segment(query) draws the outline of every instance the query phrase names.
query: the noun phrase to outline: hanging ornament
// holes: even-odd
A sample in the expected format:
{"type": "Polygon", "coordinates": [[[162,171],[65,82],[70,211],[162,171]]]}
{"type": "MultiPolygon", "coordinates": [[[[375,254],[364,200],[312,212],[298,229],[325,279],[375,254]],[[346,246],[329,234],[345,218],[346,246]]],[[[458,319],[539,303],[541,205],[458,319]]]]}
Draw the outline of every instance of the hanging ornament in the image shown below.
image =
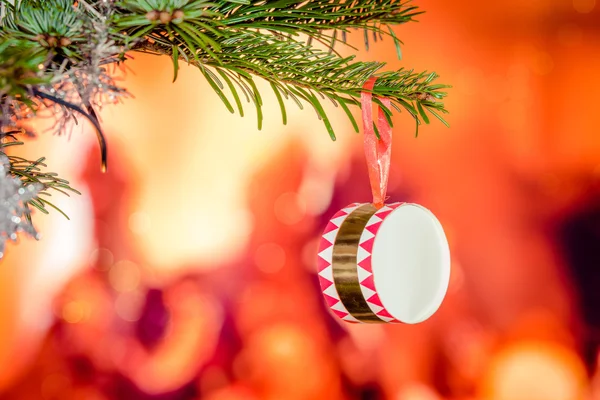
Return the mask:
{"type": "MultiPolygon", "coordinates": [[[[429,318],[440,306],[447,290],[450,273],[450,256],[448,243],[441,224],[431,212],[420,205],[400,202],[385,204],[391,152],[391,128],[381,107],[378,113],[378,140],[373,129],[372,92],[376,78],[370,78],[366,83],[361,97],[364,129],[364,146],[373,198],[373,203],[354,203],[341,210],[332,217],[325,229],[320,242],[318,260],[318,273],[323,295],[332,312],[345,321],[357,323],[419,323],[429,318]]],[[[380,98],[382,104],[390,108],[390,99],[380,98]]]]}

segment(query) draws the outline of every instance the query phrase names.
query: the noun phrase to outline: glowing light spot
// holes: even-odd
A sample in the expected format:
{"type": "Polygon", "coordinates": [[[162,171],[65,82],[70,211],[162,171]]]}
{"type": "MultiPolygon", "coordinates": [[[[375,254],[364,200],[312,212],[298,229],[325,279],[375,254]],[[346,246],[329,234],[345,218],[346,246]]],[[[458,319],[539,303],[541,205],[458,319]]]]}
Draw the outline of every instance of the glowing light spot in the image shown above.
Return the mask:
{"type": "Polygon", "coordinates": [[[74,324],[83,321],[86,316],[87,312],[86,312],[88,308],[85,303],[77,301],[70,301],[63,306],[62,311],[62,316],[65,321],[69,323],[73,323],[74,324]]]}
{"type": "Polygon", "coordinates": [[[586,14],[592,12],[594,9],[596,4],[596,0],[573,0],[573,8],[579,13],[586,14]]]}
{"type": "Polygon", "coordinates": [[[292,362],[297,365],[309,365],[312,351],[314,351],[312,339],[299,327],[289,324],[282,324],[267,328],[259,332],[256,337],[257,341],[256,345],[261,351],[266,362],[271,361],[275,364],[280,363],[282,364],[287,361],[292,362]]]}
{"type": "Polygon", "coordinates": [[[396,398],[398,400],[439,400],[440,396],[431,388],[422,384],[418,383],[414,383],[405,386],[398,394],[396,398]]]}
{"type": "Polygon", "coordinates": [[[281,195],[275,202],[274,209],[276,218],[283,223],[287,225],[293,225],[299,223],[305,217],[306,211],[306,205],[303,199],[296,193],[289,192],[281,195]]]}
{"type": "Polygon", "coordinates": [[[127,292],[135,290],[139,286],[141,275],[138,265],[130,261],[125,260],[117,263],[110,269],[109,276],[109,280],[112,287],[119,292],[127,292]]]}
{"type": "Polygon", "coordinates": [[[275,243],[266,243],[260,246],[259,246],[255,253],[254,259],[257,266],[260,270],[266,273],[275,273],[281,270],[285,264],[286,258],[285,250],[279,245],[275,243]]]}
{"type": "Polygon", "coordinates": [[[98,248],[91,253],[90,260],[90,264],[95,266],[98,269],[102,271],[107,271],[114,263],[114,258],[113,253],[109,250],[105,248],[98,248]]]}
{"type": "Polygon", "coordinates": [[[144,303],[144,297],[141,293],[134,291],[135,292],[122,293],[118,296],[115,302],[114,306],[116,314],[122,319],[126,321],[133,322],[138,321],[140,317],[140,310],[144,303]]]}
{"type": "Polygon", "coordinates": [[[239,209],[231,212],[231,218],[236,221],[237,221],[236,228],[230,231],[230,235],[234,236],[238,238],[246,240],[252,233],[254,229],[254,218],[253,214],[246,210],[242,209],[239,209]]]}
{"type": "Polygon", "coordinates": [[[318,171],[311,169],[306,175],[298,191],[301,198],[305,200],[306,206],[306,213],[310,215],[318,215],[325,212],[331,201],[335,179],[335,175],[325,171],[318,171]]]}
{"type": "Polygon", "coordinates": [[[556,344],[540,342],[523,342],[509,346],[497,355],[488,375],[485,380],[485,392],[483,398],[494,400],[543,400],[582,399],[586,378],[585,368],[577,355],[569,349],[556,344]]]}
{"type": "Polygon", "coordinates": [[[147,213],[143,212],[135,212],[130,215],[128,222],[129,227],[132,232],[140,235],[148,232],[151,228],[151,222],[150,218],[147,213]]]}
{"type": "Polygon", "coordinates": [[[249,339],[247,349],[247,358],[249,373],[260,384],[266,385],[274,390],[272,399],[286,398],[284,394],[293,391],[295,399],[333,398],[322,394],[330,382],[331,372],[309,330],[302,326],[283,323],[269,326],[254,333],[249,339]]]}

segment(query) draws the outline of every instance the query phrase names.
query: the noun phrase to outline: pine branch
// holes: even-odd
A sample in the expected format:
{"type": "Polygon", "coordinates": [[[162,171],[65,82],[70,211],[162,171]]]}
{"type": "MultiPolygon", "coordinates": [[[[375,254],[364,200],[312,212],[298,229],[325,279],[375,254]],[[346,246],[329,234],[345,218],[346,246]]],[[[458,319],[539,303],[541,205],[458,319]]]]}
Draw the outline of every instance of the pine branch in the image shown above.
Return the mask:
{"type": "MultiPolygon", "coordinates": [[[[447,113],[442,103],[435,102],[444,98],[446,93],[441,90],[450,86],[432,83],[438,75],[403,70],[381,73],[384,63],[353,62],[354,57],[342,57],[330,51],[326,52],[298,40],[300,32],[318,40],[327,39],[330,50],[334,46],[338,29],[345,33],[350,28],[363,28],[368,46],[368,31],[372,31],[376,39],[378,35],[392,35],[400,56],[399,41],[389,26],[407,22],[420,13],[407,2],[386,2],[375,0],[364,0],[345,3],[332,3],[324,0],[305,2],[286,0],[242,3],[224,0],[215,2],[146,0],[142,2],[125,0],[120,6],[127,11],[115,16],[116,25],[126,31],[131,40],[142,39],[134,46],[135,50],[169,55],[173,59],[176,79],[180,59],[198,67],[230,112],[234,112],[234,108],[223,91],[225,83],[232,94],[239,112],[243,115],[239,91],[252,101],[257,109],[259,130],[262,124],[262,102],[252,77],[257,76],[269,81],[279,101],[284,121],[286,113],[282,97],[291,98],[302,108],[299,98],[312,105],[334,140],[335,134],[317,94],[323,99],[328,98],[341,106],[356,127],[355,122],[346,105],[358,105],[363,83],[375,73],[381,76],[373,92],[379,96],[390,97],[395,110],[406,109],[418,124],[429,123],[428,113],[446,124],[441,114],[447,113]],[[323,33],[330,28],[334,29],[334,35],[323,33]]],[[[392,110],[386,110],[389,117],[392,110]]]]}
{"type": "Polygon", "coordinates": [[[225,30],[238,29],[236,30],[262,29],[292,36],[307,35],[312,38],[326,39],[331,49],[337,41],[337,32],[342,31],[341,43],[346,43],[346,33],[352,28],[365,30],[365,46],[369,45],[368,31],[371,31],[374,40],[383,35],[391,35],[397,45],[401,43],[385,26],[397,25],[413,21],[415,16],[422,14],[415,6],[410,6],[410,1],[361,0],[342,3],[325,0],[302,1],[292,0],[261,1],[257,2],[220,0],[211,2],[209,8],[205,1],[179,2],[149,1],[144,2],[130,1],[123,2],[121,7],[136,14],[125,15],[118,21],[121,27],[137,27],[167,20],[166,15],[162,17],[154,13],[159,10],[169,13],[179,11],[177,20],[203,23],[212,25],[218,22],[218,28],[225,30]],[[333,34],[325,33],[333,30],[333,34]],[[152,19],[155,14],[158,19],[152,19]]]}
{"type": "MultiPolygon", "coordinates": [[[[361,107],[359,99],[364,82],[371,76],[378,76],[373,92],[390,123],[393,111],[406,111],[416,121],[417,130],[421,123],[429,124],[431,115],[443,122],[445,89],[450,86],[436,83],[437,74],[410,70],[385,71],[385,63],[356,61],[354,57],[343,57],[334,50],[338,44],[347,45],[347,32],[362,29],[367,50],[371,40],[391,38],[401,58],[401,43],[392,27],[412,21],[422,12],[408,0],[213,0],[15,0],[0,0],[2,11],[0,23],[0,134],[19,125],[18,120],[32,116],[41,107],[54,107],[59,134],[76,113],[90,120],[97,130],[102,145],[102,134],[94,113],[107,101],[116,102],[128,92],[117,86],[106,68],[111,64],[124,63],[126,51],[138,51],[170,56],[173,62],[175,80],[181,61],[197,66],[229,111],[244,115],[243,100],[254,103],[260,129],[263,120],[262,97],[254,81],[257,77],[269,82],[281,109],[283,123],[287,123],[286,100],[291,100],[303,109],[305,102],[312,106],[334,140],[335,134],[321,101],[330,101],[345,112],[357,132],[358,126],[350,107],[361,107]],[[383,107],[377,97],[390,98],[393,110],[383,107]],[[325,51],[313,46],[313,41],[325,45],[325,51]]],[[[35,182],[44,186],[39,195],[48,195],[47,190],[70,191],[69,183],[42,171],[43,159],[31,161],[10,157],[10,174],[20,177],[25,184],[35,182]]],[[[27,204],[46,212],[53,204],[37,196],[27,204]]],[[[22,143],[16,140],[0,143],[0,154],[6,146],[22,143]]]]}
{"type": "MultiPolygon", "coordinates": [[[[394,72],[382,72],[385,63],[354,62],[354,57],[341,57],[336,52],[319,50],[310,44],[311,39],[323,42],[332,50],[336,43],[346,43],[345,33],[350,29],[364,29],[366,46],[371,33],[374,39],[391,36],[400,55],[400,42],[390,27],[411,21],[422,12],[406,1],[357,0],[347,2],[281,0],[252,2],[245,0],[120,0],[111,9],[102,1],[92,3],[82,0],[76,8],[70,0],[24,0],[5,19],[5,33],[19,40],[39,43],[46,50],[50,61],[45,63],[45,72],[71,75],[69,69],[79,67],[87,62],[78,49],[86,42],[85,31],[86,21],[108,20],[110,37],[122,51],[116,54],[104,54],[107,62],[123,60],[122,52],[128,49],[167,55],[173,59],[176,79],[180,59],[197,66],[228,109],[233,112],[234,107],[224,91],[226,85],[238,110],[243,115],[242,96],[256,105],[260,129],[262,122],[262,99],[252,78],[259,77],[267,80],[275,92],[285,118],[285,98],[290,98],[303,108],[301,100],[311,104],[333,139],[335,135],[320,101],[328,98],[343,109],[356,127],[355,121],[347,106],[360,106],[359,98],[363,83],[375,73],[379,79],[373,91],[376,95],[390,98],[395,109],[408,111],[418,124],[429,123],[430,114],[446,123],[441,115],[447,112],[440,101],[444,98],[446,85],[434,84],[437,74],[419,73],[402,69],[394,72]],[[69,24],[57,23],[59,13],[69,24]],[[300,34],[309,36],[309,42],[300,41],[300,34]]],[[[87,108],[89,101],[83,101],[80,108],[87,108]]],[[[34,95],[46,91],[30,91],[34,95]]],[[[386,115],[391,116],[392,110],[386,110],[386,115]]]]}
{"type": "Polygon", "coordinates": [[[40,75],[39,66],[47,61],[47,53],[30,42],[7,37],[0,36],[0,99],[4,99],[8,97],[17,98],[24,100],[30,98],[30,89],[34,86],[49,83],[49,78],[40,75]]]}
{"type": "MultiPolygon", "coordinates": [[[[329,98],[336,104],[361,106],[359,100],[363,84],[370,76],[377,74],[379,78],[373,91],[376,95],[390,98],[396,110],[405,109],[418,121],[430,122],[426,112],[442,120],[440,113],[446,112],[442,104],[434,101],[443,99],[447,93],[440,91],[448,86],[431,83],[438,77],[435,73],[416,73],[406,70],[378,73],[386,64],[373,62],[353,62],[354,57],[343,58],[312,47],[304,43],[286,39],[280,39],[273,35],[250,31],[231,37],[214,39],[220,49],[218,62],[200,50],[193,52],[182,39],[176,49],[181,58],[199,67],[206,78],[230,111],[235,112],[233,107],[223,92],[224,86],[219,76],[225,81],[241,113],[240,91],[255,103],[259,117],[259,129],[262,122],[262,102],[253,82],[253,76],[258,76],[270,82],[278,97],[292,98],[302,108],[299,98],[311,104],[325,124],[331,137],[336,138],[317,94],[321,95],[321,99],[329,98]],[[230,84],[229,80],[237,84],[237,88],[230,84]],[[211,73],[210,66],[218,73],[211,73]]],[[[144,45],[148,50],[159,53],[169,53],[173,45],[161,33],[151,37],[155,40],[144,45]]],[[[279,101],[283,114],[286,114],[283,102],[279,101]]],[[[352,120],[352,114],[342,107],[352,120]]]]}
{"type": "Polygon", "coordinates": [[[45,157],[32,161],[21,157],[4,154],[9,147],[24,145],[24,142],[18,140],[17,135],[23,134],[23,130],[15,130],[0,134],[0,155],[7,157],[10,163],[9,173],[13,176],[19,178],[24,187],[33,184],[39,185],[40,189],[37,195],[25,203],[26,213],[26,217],[31,223],[31,206],[45,214],[49,213],[48,208],[53,208],[59,212],[68,219],[68,216],[51,202],[46,198],[52,196],[52,191],[60,193],[69,197],[69,193],[81,194],[80,192],[71,187],[68,181],[58,177],[56,173],[42,171],[48,166],[44,163],[45,157]]]}

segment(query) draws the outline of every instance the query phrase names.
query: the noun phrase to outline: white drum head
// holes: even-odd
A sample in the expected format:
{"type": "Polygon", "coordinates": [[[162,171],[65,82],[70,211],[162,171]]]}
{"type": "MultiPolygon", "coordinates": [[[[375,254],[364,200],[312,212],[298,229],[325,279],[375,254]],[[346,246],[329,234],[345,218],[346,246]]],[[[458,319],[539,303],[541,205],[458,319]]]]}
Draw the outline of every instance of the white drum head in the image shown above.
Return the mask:
{"type": "Polygon", "coordinates": [[[375,286],[382,304],[394,318],[404,323],[413,324],[421,322],[430,317],[440,306],[447,290],[450,274],[450,255],[448,243],[441,224],[430,211],[416,204],[405,203],[398,207],[385,218],[375,237],[372,254],[372,266],[375,286]]]}

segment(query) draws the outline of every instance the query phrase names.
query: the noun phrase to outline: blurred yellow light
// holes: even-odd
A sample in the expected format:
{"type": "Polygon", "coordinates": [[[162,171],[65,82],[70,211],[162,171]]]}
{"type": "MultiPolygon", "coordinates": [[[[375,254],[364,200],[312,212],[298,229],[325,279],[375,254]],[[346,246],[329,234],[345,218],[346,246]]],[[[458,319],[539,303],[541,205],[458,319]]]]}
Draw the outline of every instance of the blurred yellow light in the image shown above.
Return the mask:
{"type": "Polygon", "coordinates": [[[336,398],[339,371],[328,353],[331,349],[320,348],[316,337],[304,325],[282,322],[264,326],[250,336],[244,354],[244,366],[240,372],[247,370],[246,375],[261,392],[261,398],[294,400],[336,398]]]}
{"type": "Polygon", "coordinates": [[[77,301],[70,301],[63,306],[62,312],[62,316],[65,321],[69,323],[78,323],[82,321],[86,316],[87,307],[85,303],[77,301]]]}
{"type": "Polygon", "coordinates": [[[151,229],[151,222],[150,218],[147,213],[139,211],[131,214],[128,221],[129,227],[131,231],[137,234],[143,234],[147,232],[151,229]]]}
{"type": "Polygon", "coordinates": [[[308,366],[311,358],[314,352],[314,346],[313,339],[297,325],[283,323],[267,327],[256,334],[255,339],[256,350],[261,350],[255,355],[262,354],[265,364],[273,363],[272,365],[282,365],[282,363],[291,367],[308,366]]]}
{"type": "MultiPolygon", "coordinates": [[[[247,190],[250,182],[284,149],[293,141],[310,149],[305,164],[311,166],[313,172],[308,193],[314,194],[309,206],[311,211],[324,208],[330,195],[314,196],[321,187],[330,188],[341,161],[348,159],[350,146],[358,143],[357,138],[341,133],[351,129],[346,115],[332,104],[322,103],[340,134],[335,143],[330,140],[320,121],[310,111],[287,105],[289,125],[283,126],[279,117],[279,104],[267,81],[257,80],[256,84],[263,96],[265,121],[262,132],[257,131],[255,114],[249,111],[244,118],[232,117],[196,68],[181,64],[177,82],[172,83],[172,65],[168,58],[138,54],[126,64],[137,73],[129,74],[123,83],[136,98],[116,107],[108,106],[102,112],[103,127],[114,149],[130,149],[135,147],[136,151],[121,151],[118,157],[126,162],[128,174],[125,178],[135,183],[133,191],[122,205],[137,248],[144,253],[152,268],[174,274],[189,268],[211,269],[241,257],[246,249],[253,222],[249,209],[247,190]],[[147,112],[155,104],[161,104],[161,113],[147,112]],[[131,215],[142,210],[147,216],[131,215]]],[[[281,222],[293,224],[302,219],[306,211],[302,204],[292,205],[293,211],[290,215],[285,210],[281,222]]],[[[286,174],[291,165],[285,163],[279,167],[282,174],[286,174]]]]}
{"type": "Polygon", "coordinates": [[[432,388],[420,383],[414,383],[406,385],[396,396],[396,400],[440,400],[441,398],[432,388]]]}
{"type": "Polygon", "coordinates": [[[305,172],[301,185],[298,189],[298,193],[305,204],[306,214],[314,216],[320,215],[327,210],[332,198],[335,180],[335,172],[331,171],[319,171],[313,168],[308,168],[305,172]]]}
{"type": "Polygon", "coordinates": [[[486,377],[483,382],[484,398],[491,400],[579,400],[583,398],[583,392],[586,382],[586,375],[584,366],[578,356],[571,350],[557,344],[542,342],[521,342],[508,346],[497,355],[486,377]]]}
{"type": "Polygon", "coordinates": [[[123,260],[113,265],[109,272],[109,280],[112,287],[119,292],[127,292],[135,290],[139,285],[141,277],[141,272],[137,264],[127,260],[123,260]]]}

